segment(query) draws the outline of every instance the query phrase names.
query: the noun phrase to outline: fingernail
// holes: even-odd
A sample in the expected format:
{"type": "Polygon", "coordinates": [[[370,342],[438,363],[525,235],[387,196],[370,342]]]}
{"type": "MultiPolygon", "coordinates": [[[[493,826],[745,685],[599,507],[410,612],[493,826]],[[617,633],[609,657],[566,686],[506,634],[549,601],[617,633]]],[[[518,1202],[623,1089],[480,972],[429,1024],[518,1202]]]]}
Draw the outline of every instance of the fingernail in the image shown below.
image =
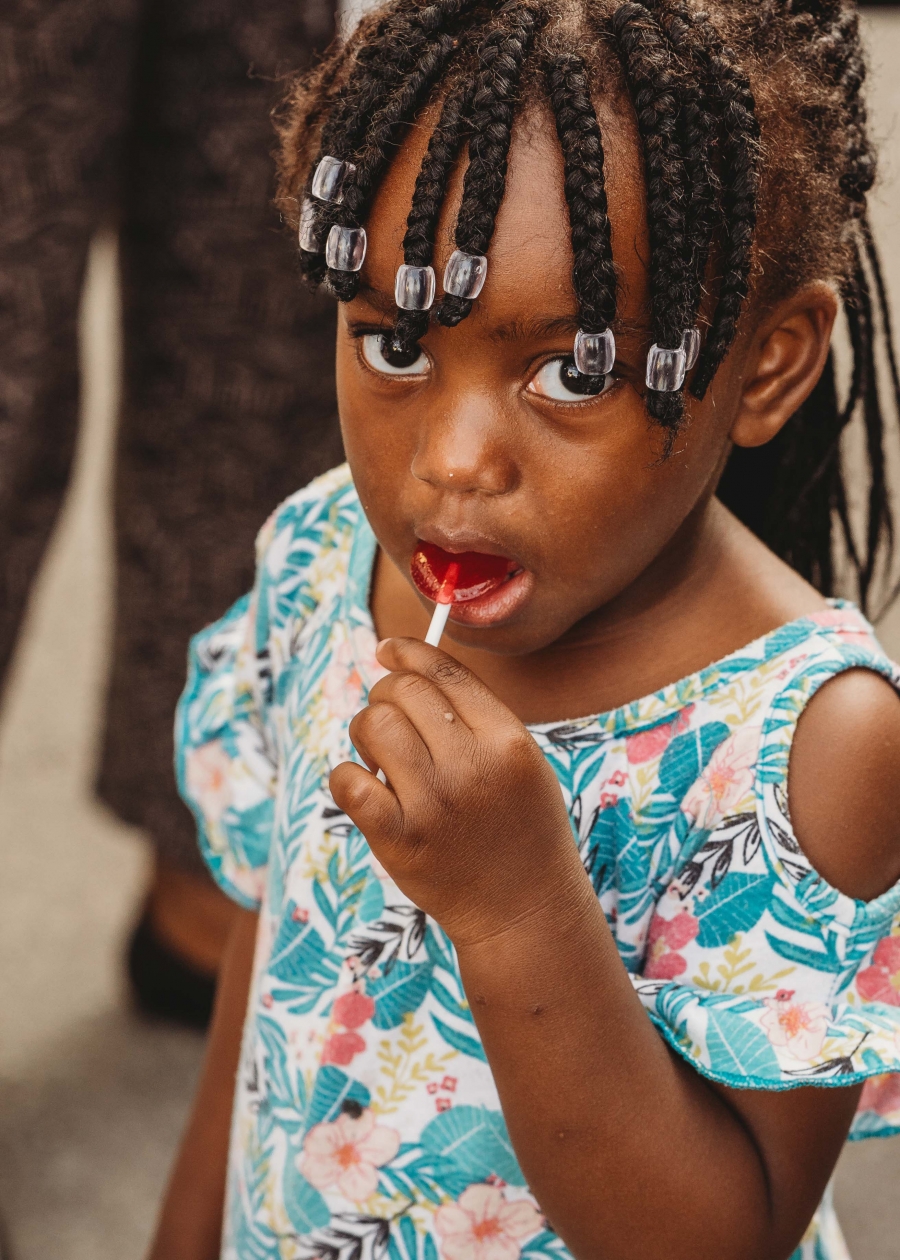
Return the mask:
{"type": "Polygon", "coordinates": [[[390,641],[389,638],[381,639],[377,644],[376,651],[380,651],[382,647],[383,647],[390,641]]]}

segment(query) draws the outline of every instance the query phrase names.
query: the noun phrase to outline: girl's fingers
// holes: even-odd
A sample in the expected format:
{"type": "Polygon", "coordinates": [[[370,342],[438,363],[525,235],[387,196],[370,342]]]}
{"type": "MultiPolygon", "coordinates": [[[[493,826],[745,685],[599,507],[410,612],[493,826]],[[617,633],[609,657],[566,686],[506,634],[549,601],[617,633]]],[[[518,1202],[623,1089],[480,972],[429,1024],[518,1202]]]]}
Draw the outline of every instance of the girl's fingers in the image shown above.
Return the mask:
{"type": "Polygon", "coordinates": [[[336,804],[366,836],[379,837],[390,840],[399,836],[402,828],[402,810],[395,794],[370,772],[351,762],[340,763],[332,772],[329,781],[331,794],[336,804]]]}
{"type": "Polygon", "coordinates": [[[410,638],[390,638],[378,644],[377,658],[383,666],[395,672],[406,671],[420,675],[444,695],[457,715],[474,733],[489,728],[495,730],[499,721],[517,723],[513,715],[474,674],[450,655],[419,640],[410,638]]]}
{"type": "Polygon", "coordinates": [[[372,689],[369,696],[369,704],[387,702],[397,706],[411,722],[428,750],[434,762],[459,751],[461,739],[471,738],[470,729],[459,717],[446,694],[420,674],[405,671],[392,673],[380,680],[372,689]]]}
{"type": "Polygon", "coordinates": [[[432,773],[433,765],[430,753],[415,727],[406,714],[395,704],[382,701],[371,703],[357,714],[350,723],[349,732],[352,743],[368,766],[381,768],[394,794],[402,799],[408,793],[420,791],[423,784],[432,773]]]}

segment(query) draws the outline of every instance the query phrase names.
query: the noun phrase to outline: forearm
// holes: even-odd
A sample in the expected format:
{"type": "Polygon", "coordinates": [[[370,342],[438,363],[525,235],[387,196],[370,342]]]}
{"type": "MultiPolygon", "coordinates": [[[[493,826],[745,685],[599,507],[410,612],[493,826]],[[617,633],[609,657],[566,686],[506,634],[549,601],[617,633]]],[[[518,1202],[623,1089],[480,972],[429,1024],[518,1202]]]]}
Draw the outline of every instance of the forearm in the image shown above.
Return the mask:
{"type": "Polygon", "coordinates": [[[697,1073],[668,1050],[638,1001],[594,894],[587,882],[563,911],[554,900],[524,923],[477,946],[463,945],[458,951],[462,978],[497,1086],[512,1141],[527,1179],[548,1218],[580,1260],[626,1260],[650,1256],[775,1260],[765,1165],[746,1126],[697,1073]]]}
{"type": "Polygon", "coordinates": [[[233,1096],[251,976],[258,915],[241,912],[233,929],[220,974],[207,1051],[194,1105],[167,1188],[156,1235],[147,1260],[215,1260],[219,1255],[224,1204],[228,1149],[233,1096]]]}

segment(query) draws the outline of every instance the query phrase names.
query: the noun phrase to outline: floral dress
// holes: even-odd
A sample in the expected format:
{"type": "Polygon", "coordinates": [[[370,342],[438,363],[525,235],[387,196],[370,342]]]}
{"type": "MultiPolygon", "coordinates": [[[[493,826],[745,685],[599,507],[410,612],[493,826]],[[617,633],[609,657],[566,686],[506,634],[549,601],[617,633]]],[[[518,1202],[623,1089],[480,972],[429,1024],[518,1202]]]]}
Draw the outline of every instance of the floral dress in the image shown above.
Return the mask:
{"type": "MultiPolygon", "coordinates": [[[[468,1007],[451,941],[396,886],[327,791],[329,771],[353,755],[347,726],[379,675],[368,595],[376,544],[345,466],[290,498],[260,533],[255,591],[193,641],[189,681],[177,715],[181,791],[197,816],[202,848],[217,881],[239,904],[262,911],[235,1099],[222,1256],[230,1260],[566,1260],[569,1252],[541,1215],[512,1150],[490,1070],[468,1007]]],[[[529,727],[561,783],[579,851],[638,997],[661,1035],[703,1075],[733,1087],[769,1089],[866,1083],[851,1138],[900,1133],[900,884],[868,904],[836,892],[812,868],[792,833],[787,795],[788,756],[798,717],[819,686],[845,669],[867,667],[900,686],[900,671],[882,653],[870,627],[852,605],[835,601],[823,612],[795,620],[695,674],[607,714],[529,727]]],[[[827,1194],[793,1260],[841,1260],[846,1250],[827,1194]]]]}

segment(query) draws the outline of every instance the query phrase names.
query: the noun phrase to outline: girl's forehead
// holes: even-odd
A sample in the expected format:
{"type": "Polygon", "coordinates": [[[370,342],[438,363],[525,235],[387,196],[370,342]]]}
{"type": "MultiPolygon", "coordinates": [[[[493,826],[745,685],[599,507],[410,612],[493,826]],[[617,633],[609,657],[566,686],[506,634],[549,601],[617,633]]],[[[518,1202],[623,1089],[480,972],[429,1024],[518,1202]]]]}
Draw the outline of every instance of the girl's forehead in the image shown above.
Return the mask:
{"type": "MultiPolygon", "coordinates": [[[[543,316],[570,318],[577,324],[577,303],[572,281],[573,253],[562,154],[550,110],[536,103],[518,115],[513,129],[505,191],[488,253],[488,282],[471,315],[479,324],[512,321],[538,312],[543,316]]],[[[604,135],[605,173],[613,252],[619,286],[618,317],[634,324],[642,323],[647,297],[646,261],[649,255],[642,170],[636,136],[627,118],[597,109],[604,135]]],[[[365,285],[393,302],[394,277],[403,260],[403,243],[414,187],[431,133],[433,118],[427,117],[408,132],[380,188],[367,221],[368,247],[362,279],[365,285]]],[[[453,232],[462,196],[466,159],[463,155],[449,180],[437,228],[434,263],[439,289],[444,266],[455,247],[453,232]]]]}

